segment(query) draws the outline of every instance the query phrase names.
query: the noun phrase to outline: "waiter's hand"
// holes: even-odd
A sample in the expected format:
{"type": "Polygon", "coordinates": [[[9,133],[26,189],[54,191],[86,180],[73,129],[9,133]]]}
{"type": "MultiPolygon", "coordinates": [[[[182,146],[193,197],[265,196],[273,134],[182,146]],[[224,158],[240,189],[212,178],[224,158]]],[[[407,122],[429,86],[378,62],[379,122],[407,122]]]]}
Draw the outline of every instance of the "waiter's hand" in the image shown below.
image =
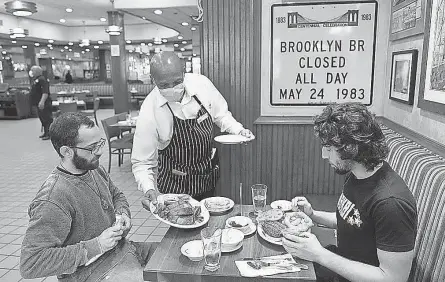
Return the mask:
{"type": "Polygon", "coordinates": [[[147,191],[144,196],[145,196],[145,198],[151,202],[153,202],[153,204],[157,204],[157,198],[160,194],[161,193],[157,190],[155,189],[151,189],[147,191]]]}
{"type": "Polygon", "coordinates": [[[44,108],[44,102],[40,101],[38,105],[38,108],[41,110],[45,109],[44,108]]]}
{"type": "Polygon", "coordinates": [[[254,134],[248,129],[244,129],[240,131],[239,134],[240,135],[245,136],[243,137],[249,138],[249,141],[255,138],[254,134]]]}

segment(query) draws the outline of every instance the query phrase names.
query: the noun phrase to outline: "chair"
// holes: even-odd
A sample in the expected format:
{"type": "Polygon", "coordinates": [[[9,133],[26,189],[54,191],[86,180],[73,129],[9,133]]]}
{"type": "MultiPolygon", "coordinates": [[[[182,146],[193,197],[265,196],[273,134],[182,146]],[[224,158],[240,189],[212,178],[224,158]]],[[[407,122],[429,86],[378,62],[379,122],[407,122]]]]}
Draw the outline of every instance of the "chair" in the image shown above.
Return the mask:
{"type": "Polygon", "coordinates": [[[94,105],[93,110],[84,110],[80,112],[84,114],[87,116],[93,116],[95,120],[96,125],[98,126],[97,117],[96,113],[99,108],[100,102],[100,98],[96,97],[93,102],[94,105]]]}
{"type": "Polygon", "coordinates": [[[77,93],[76,92],[75,97],[78,101],[83,101],[85,102],[84,106],[84,110],[88,109],[87,108],[86,106],[87,98],[87,93],[83,92],[79,92],[81,93],[77,93]]]}
{"type": "Polygon", "coordinates": [[[133,142],[133,134],[129,134],[123,135],[119,128],[110,126],[110,125],[115,124],[119,121],[119,114],[114,116],[103,120],[101,120],[108,144],[109,152],[109,158],[108,173],[110,173],[111,167],[111,159],[112,155],[118,155],[118,162],[119,168],[123,161],[123,156],[126,154],[131,154],[132,150],[133,142]],[[124,151],[128,149],[130,151],[124,151]]]}
{"type": "Polygon", "coordinates": [[[75,102],[60,102],[59,105],[59,111],[60,115],[62,113],[73,112],[77,112],[77,102],[73,101],[75,102]]]}

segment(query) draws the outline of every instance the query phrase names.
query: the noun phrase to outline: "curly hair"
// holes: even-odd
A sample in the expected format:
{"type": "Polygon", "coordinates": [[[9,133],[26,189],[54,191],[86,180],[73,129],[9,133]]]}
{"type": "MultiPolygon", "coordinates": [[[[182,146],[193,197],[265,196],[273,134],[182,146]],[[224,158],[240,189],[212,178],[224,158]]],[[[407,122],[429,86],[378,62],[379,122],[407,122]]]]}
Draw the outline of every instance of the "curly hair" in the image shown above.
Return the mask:
{"type": "Polygon", "coordinates": [[[389,150],[382,131],[375,118],[375,115],[370,113],[364,105],[357,103],[330,104],[323,110],[322,114],[315,117],[315,133],[320,139],[323,146],[332,146],[336,148],[341,158],[355,161],[363,165],[368,171],[373,169],[387,157],[389,150]]]}
{"type": "Polygon", "coordinates": [[[50,138],[54,148],[60,157],[64,157],[60,154],[60,149],[62,146],[73,147],[77,145],[79,141],[78,139],[80,126],[84,125],[89,128],[93,128],[95,124],[92,120],[85,115],[81,113],[63,113],[58,117],[54,120],[50,127],[49,132],[50,138]]]}

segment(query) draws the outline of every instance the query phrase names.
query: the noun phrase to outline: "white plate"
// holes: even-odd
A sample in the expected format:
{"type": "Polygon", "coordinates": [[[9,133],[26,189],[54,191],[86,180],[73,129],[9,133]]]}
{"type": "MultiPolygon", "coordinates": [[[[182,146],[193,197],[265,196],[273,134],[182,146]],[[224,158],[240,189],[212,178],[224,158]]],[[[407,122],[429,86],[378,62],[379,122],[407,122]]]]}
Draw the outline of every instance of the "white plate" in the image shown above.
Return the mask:
{"type": "Polygon", "coordinates": [[[190,260],[195,261],[199,261],[203,259],[203,248],[202,241],[200,240],[195,240],[185,243],[181,248],[181,253],[185,256],[187,256],[190,260]]]}
{"type": "Polygon", "coordinates": [[[228,134],[226,135],[220,135],[215,137],[214,140],[217,142],[224,144],[239,144],[253,140],[254,138],[250,139],[241,135],[228,134]]]}
{"type": "Polygon", "coordinates": [[[227,228],[222,230],[221,252],[232,252],[240,248],[243,244],[244,234],[242,231],[232,228],[227,228]]]}
{"type": "Polygon", "coordinates": [[[228,198],[224,197],[210,197],[212,198],[203,199],[201,202],[204,206],[207,200],[207,203],[214,201],[228,201],[228,205],[225,208],[219,209],[208,208],[208,206],[206,206],[211,214],[219,213],[223,213],[233,208],[234,204],[234,201],[228,198]]]}
{"type": "Polygon", "coordinates": [[[282,242],[281,237],[279,238],[275,238],[270,236],[266,234],[262,228],[261,224],[259,224],[258,227],[258,234],[265,240],[273,244],[278,245],[283,245],[282,242]]]}
{"type": "Polygon", "coordinates": [[[225,228],[232,228],[238,230],[239,230],[244,233],[244,235],[245,237],[250,235],[254,233],[257,229],[256,225],[254,223],[250,223],[252,224],[249,224],[249,229],[248,229],[244,232],[239,229],[234,228],[226,224],[225,228]]]}
{"type": "MultiPolygon", "coordinates": [[[[181,229],[191,229],[199,227],[205,225],[209,220],[210,216],[209,212],[204,205],[199,202],[196,200],[190,197],[190,204],[195,207],[197,206],[201,206],[201,216],[203,216],[204,220],[199,223],[194,224],[190,225],[184,225],[176,224],[162,218],[158,215],[153,212],[157,209],[156,208],[151,201],[150,204],[150,210],[155,217],[161,221],[171,226],[181,229]]],[[[163,202],[163,198],[168,197],[172,197],[179,196],[176,194],[163,194],[159,196],[158,197],[158,202],[163,202]]]]}
{"type": "Polygon", "coordinates": [[[239,249],[243,246],[243,244],[241,241],[240,243],[233,247],[229,247],[222,245],[221,246],[221,252],[224,253],[228,253],[233,252],[239,249]]]}
{"type": "Polygon", "coordinates": [[[272,209],[279,209],[283,211],[284,212],[291,211],[292,209],[292,202],[285,200],[279,200],[272,202],[270,205],[272,209]]]}

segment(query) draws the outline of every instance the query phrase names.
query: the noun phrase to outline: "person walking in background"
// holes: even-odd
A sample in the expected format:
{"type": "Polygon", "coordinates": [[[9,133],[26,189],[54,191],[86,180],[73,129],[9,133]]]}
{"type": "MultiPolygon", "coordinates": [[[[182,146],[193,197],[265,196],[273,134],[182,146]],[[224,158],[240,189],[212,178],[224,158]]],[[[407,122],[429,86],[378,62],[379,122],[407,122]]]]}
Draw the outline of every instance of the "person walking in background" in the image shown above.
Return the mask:
{"type": "Polygon", "coordinates": [[[65,82],[69,84],[72,84],[73,82],[73,78],[70,72],[70,70],[68,70],[65,76],[65,82]]]}
{"type": "Polygon", "coordinates": [[[39,137],[43,140],[49,140],[49,127],[53,121],[52,112],[52,101],[50,95],[49,85],[49,81],[43,75],[43,69],[39,66],[32,66],[29,72],[29,76],[32,78],[31,93],[32,104],[38,108],[38,116],[44,129],[44,133],[39,137]]]}

